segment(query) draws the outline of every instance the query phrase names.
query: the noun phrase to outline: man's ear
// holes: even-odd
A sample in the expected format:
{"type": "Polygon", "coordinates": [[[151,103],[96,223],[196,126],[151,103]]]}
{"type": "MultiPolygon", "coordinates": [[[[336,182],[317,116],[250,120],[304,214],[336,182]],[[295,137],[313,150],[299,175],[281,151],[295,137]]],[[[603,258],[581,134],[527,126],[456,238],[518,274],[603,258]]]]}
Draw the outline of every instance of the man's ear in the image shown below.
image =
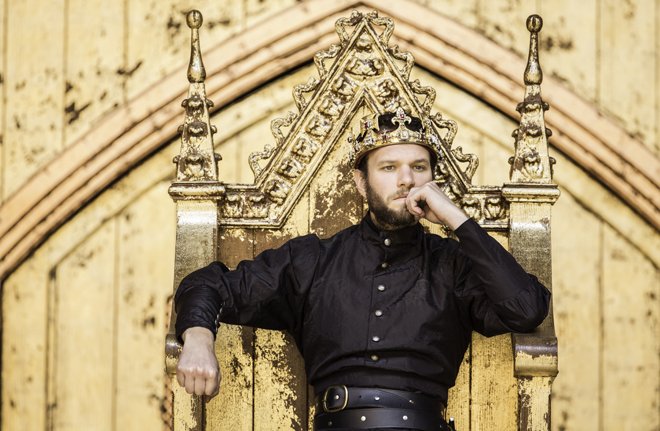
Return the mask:
{"type": "Polygon", "coordinates": [[[354,169],[353,172],[353,178],[357,189],[360,195],[364,198],[366,198],[366,180],[367,182],[365,175],[362,171],[358,169],[354,169]]]}

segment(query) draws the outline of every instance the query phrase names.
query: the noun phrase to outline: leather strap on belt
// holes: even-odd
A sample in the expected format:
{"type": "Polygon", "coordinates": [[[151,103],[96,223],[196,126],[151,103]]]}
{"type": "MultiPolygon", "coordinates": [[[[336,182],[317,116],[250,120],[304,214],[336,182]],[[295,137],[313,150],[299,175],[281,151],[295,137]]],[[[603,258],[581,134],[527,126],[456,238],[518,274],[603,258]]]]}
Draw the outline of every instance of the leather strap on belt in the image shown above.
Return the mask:
{"type": "Polygon", "coordinates": [[[383,407],[399,409],[422,410],[436,412],[440,415],[444,415],[445,409],[444,403],[440,399],[430,397],[420,393],[388,389],[378,388],[347,387],[343,386],[330,386],[317,398],[316,402],[317,412],[323,412],[327,413],[338,412],[346,409],[365,408],[374,408],[383,407]]]}
{"type": "Polygon", "coordinates": [[[315,418],[315,430],[346,429],[352,430],[361,429],[387,429],[406,428],[424,431],[441,431],[448,430],[441,417],[439,412],[431,412],[423,410],[390,408],[360,408],[356,409],[344,410],[332,413],[324,413],[318,414],[315,418]]]}

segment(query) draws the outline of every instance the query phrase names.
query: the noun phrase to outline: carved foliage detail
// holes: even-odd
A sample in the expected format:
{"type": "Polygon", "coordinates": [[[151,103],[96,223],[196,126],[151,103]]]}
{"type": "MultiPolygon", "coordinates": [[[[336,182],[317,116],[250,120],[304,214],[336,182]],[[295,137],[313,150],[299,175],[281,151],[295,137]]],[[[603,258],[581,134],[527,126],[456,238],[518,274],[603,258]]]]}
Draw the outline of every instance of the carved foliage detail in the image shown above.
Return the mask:
{"type": "Polygon", "coordinates": [[[544,112],[549,108],[548,104],[541,100],[539,86],[528,86],[525,100],[516,107],[521,116],[520,126],[512,132],[515,142],[515,155],[508,160],[511,165],[510,177],[512,181],[531,182],[549,182],[552,178],[552,168],[553,160],[547,156],[547,140],[553,133],[545,127],[544,112]]]}
{"type": "MultiPolygon", "coordinates": [[[[181,103],[186,112],[185,123],[177,129],[181,135],[182,147],[180,155],[175,156],[173,160],[177,165],[177,181],[217,181],[217,163],[222,157],[212,151],[213,144],[209,130],[207,108],[212,106],[211,101],[204,98],[199,94],[194,94],[181,103]]],[[[215,134],[216,128],[211,126],[210,132],[215,134]]]]}
{"type": "Polygon", "coordinates": [[[467,194],[462,197],[459,203],[462,208],[469,217],[483,224],[493,224],[506,222],[508,215],[508,208],[506,200],[500,195],[495,192],[487,194],[467,194]]]}

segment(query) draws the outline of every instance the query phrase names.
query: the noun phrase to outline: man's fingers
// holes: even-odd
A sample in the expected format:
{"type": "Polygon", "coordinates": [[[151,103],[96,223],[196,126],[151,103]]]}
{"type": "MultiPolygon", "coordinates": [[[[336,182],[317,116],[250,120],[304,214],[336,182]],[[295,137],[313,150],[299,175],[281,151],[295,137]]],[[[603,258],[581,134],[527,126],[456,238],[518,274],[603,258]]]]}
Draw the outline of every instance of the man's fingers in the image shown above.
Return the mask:
{"type": "Polygon", "coordinates": [[[217,394],[217,389],[219,386],[218,378],[218,374],[216,371],[215,373],[211,373],[207,379],[206,378],[206,383],[205,387],[204,394],[211,397],[217,394]]]}
{"type": "Polygon", "coordinates": [[[207,378],[203,377],[204,376],[197,375],[195,379],[194,391],[195,395],[203,395],[205,394],[205,390],[207,378]]]}
{"type": "Polygon", "coordinates": [[[185,374],[181,371],[183,370],[177,370],[176,376],[178,382],[181,387],[185,387],[185,374]]]}
{"type": "Polygon", "coordinates": [[[190,375],[189,374],[185,380],[185,388],[187,393],[190,394],[194,394],[195,392],[196,381],[197,379],[195,375],[193,374],[190,375]]]}

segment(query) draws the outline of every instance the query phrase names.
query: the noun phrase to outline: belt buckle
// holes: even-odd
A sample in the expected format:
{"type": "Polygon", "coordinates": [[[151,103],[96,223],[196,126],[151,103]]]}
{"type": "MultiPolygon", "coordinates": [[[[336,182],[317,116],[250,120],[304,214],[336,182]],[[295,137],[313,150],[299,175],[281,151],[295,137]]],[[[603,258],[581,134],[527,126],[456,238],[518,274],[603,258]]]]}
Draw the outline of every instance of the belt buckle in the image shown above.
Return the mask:
{"type": "Polygon", "coordinates": [[[349,395],[347,387],[344,384],[339,386],[331,386],[327,388],[324,392],[322,403],[324,411],[328,413],[332,413],[341,411],[347,407],[348,401],[348,397],[349,395]],[[327,406],[327,398],[330,390],[334,388],[339,388],[343,389],[344,393],[344,402],[340,407],[336,408],[332,408],[332,409],[327,406]]]}

